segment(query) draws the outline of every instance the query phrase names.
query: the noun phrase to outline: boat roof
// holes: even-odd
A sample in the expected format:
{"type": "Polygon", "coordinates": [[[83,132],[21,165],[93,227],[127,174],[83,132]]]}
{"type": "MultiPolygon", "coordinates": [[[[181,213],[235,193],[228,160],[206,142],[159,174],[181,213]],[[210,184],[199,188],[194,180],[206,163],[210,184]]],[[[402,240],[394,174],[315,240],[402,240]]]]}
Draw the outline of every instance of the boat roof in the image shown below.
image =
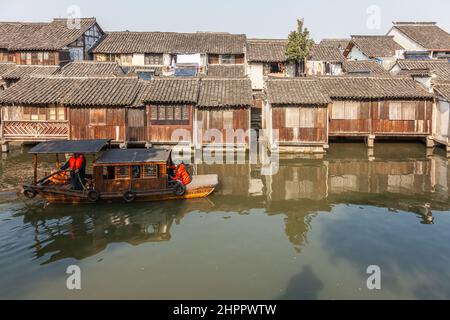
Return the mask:
{"type": "Polygon", "coordinates": [[[36,154],[44,154],[67,153],[79,153],[90,154],[99,152],[106,145],[112,140],[110,139],[98,139],[94,140],[63,140],[42,142],[30,149],[29,153],[36,154]]]}
{"type": "Polygon", "coordinates": [[[106,151],[96,160],[96,164],[108,164],[131,163],[159,162],[164,162],[168,160],[170,156],[171,150],[165,149],[110,149],[106,151]]]}

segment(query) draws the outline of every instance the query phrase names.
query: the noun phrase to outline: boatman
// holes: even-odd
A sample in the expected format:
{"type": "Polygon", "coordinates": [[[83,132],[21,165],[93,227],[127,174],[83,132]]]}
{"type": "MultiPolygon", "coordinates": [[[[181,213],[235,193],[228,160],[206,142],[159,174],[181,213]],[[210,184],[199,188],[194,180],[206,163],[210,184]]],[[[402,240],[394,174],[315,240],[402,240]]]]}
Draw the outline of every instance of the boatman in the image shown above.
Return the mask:
{"type": "Polygon", "coordinates": [[[70,169],[70,175],[71,179],[72,189],[77,190],[83,190],[83,183],[85,175],[86,165],[86,160],[83,154],[73,153],[69,159],[60,169],[63,170],[70,169]]]}
{"type": "MultiPolygon", "coordinates": [[[[186,169],[183,161],[179,161],[179,163],[176,167],[175,176],[171,177],[171,179],[175,181],[179,181],[185,185],[188,185],[191,181],[191,177],[189,173],[188,173],[186,169]]],[[[171,166],[171,168],[174,168],[174,166],[171,166]]]]}

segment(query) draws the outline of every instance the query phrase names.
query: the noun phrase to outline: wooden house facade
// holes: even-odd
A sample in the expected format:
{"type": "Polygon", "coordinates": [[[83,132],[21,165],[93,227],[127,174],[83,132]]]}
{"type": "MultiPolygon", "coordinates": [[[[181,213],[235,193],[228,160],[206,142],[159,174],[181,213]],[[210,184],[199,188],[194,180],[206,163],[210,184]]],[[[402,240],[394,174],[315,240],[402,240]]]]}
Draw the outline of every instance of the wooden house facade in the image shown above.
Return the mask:
{"type": "Polygon", "coordinates": [[[328,137],[364,137],[368,142],[369,147],[373,147],[374,139],[378,137],[406,137],[425,138],[429,147],[432,133],[434,96],[423,88],[410,78],[380,77],[358,77],[327,77],[287,79],[272,79],[267,82],[267,100],[263,116],[271,149],[277,149],[288,152],[324,152],[328,145],[328,137]]]}
{"type": "Polygon", "coordinates": [[[1,137],[3,141],[43,141],[55,139],[93,139],[104,138],[111,139],[116,142],[126,142],[126,125],[127,107],[133,104],[140,86],[138,79],[134,78],[99,77],[82,78],[70,77],[49,76],[40,78],[32,77],[21,80],[15,85],[2,92],[0,99],[2,106],[2,124],[1,137]]]}
{"type": "Polygon", "coordinates": [[[134,126],[129,123],[130,137],[136,140],[144,139],[152,144],[173,145],[181,143],[192,146],[193,137],[194,107],[198,100],[199,89],[200,85],[200,79],[196,78],[174,78],[163,77],[156,78],[143,84],[139,101],[135,104],[135,108],[128,110],[134,114],[135,121],[139,121],[139,126],[134,126]]]}
{"type": "Polygon", "coordinates": [[[267,131],[267,136],[271,150],[277,150],[281,152],[324,153],[328,147],[328,107],[330,100],[327,95],[323,94],[319,83],[313,79],[272,79],[267,81],[267,99],[263,113],[263,117],[267,131]]]}
{"type": "Polygon", "coordinates": [[[89,50],[99,42],[104,33],[97,23],[95,18],[63,19],[59,18],[47,23],[0,22],[0,62],[14,62],[21,65],[53,65],[64,64],[71,61],[80,60],[87,60],[91,59],[89,50]]]}
{"type": "Polygon", "coordinates": [[[247,78],[225,79],[221,78],[203,78],[201,82],[198,102],[195,109],[194,138],[194,143],[196,148],[207,147],[217,148],[224,147],[233,147],[237,149],[248,149],[250,144],[250,137],[249,133],[251,117],[251,107],[253,103],[251,84],[250,80],[247,78]]]}
{"type": "Polygon", "coordinates": [[[328,46],[319,44],[313,46],[309,55],[306,61],[305,70],[306,75],[339,75],[342,73],[343,65],[345,59],[340,49],[335,46],[328,46]]]}
{"type": "Polygon", "coordinates": [[[394,36],[369,35],[353,35],[347,47],[344,52],[344,56],[349,60],[359,61],[374,60],[381,64],[385,69],[389,70],[395,63],[397,59],[402,58],[404,49],[401,45],[394,41],[394,36]]]}
{"type": "Polygon", "coordinates": [[[329,136],[366,136],[369,142],[369,146],[373,146],[373,139],[377,136],[404,137],[421,137],[425,138],[431,136],[432,120],[432,109],[434,100],[432,95],[410,78],[379,77],[331,77],[319,79],[322,89],[332,100],[329,110],[329,136]]]}
{"type": "Polygon", "coordinates": [[[160,69],[163,76],[194,74],[206,74],[208,65],[245,65],[245,46],[246,36],[226,33],[203,32],[191,33],[159,32],[125,32],[109,32],[97,46],[92,49],[95,61],[115,61],[125,67],[145,67],[154,69],[154,76],[160,69]]]}
{"type": "Polygon", "coordinates": [[[406,49],[405,56],[416,56],[435,59],[443,58],[447,60],[450,56],[450,34],[441,28],[434,22],[394,22],[392,27],[387,34],[392,37],[399,44],[406,49]]]}
{"type": "Polygon", "coordinates": [[[438,84],[434,86],[434,91],[437,95],[436,103],[434,111],[433,136],[435,143],[441,144],[445,146],[448,158],[450,155],[450,94],[450,82],[448,83],[438,84]]]}
{"type": "Polygon", "coordinates": [[[295,69],[293,65],[287,61],[286,53],[287,40],[283,39],[247,39],[247,73],[251,80],[252,84],[252,88],[255,92],[263,90],[266,77],[281,77],[294,76],[295,69]]]}

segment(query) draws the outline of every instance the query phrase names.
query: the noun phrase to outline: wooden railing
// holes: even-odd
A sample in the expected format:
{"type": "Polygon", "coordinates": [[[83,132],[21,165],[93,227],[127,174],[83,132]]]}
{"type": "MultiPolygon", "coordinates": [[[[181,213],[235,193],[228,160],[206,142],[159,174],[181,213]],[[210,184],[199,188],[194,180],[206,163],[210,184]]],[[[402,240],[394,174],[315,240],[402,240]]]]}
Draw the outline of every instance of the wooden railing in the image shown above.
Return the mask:
{"type": "Polygon", "coordinates": [[[3,139],[11,140],[30,141],[39,141],[57,139],[67,139],[69,136],[69,126],[68,121],[3,121],[2,126],[2,133],[3,139]]]}

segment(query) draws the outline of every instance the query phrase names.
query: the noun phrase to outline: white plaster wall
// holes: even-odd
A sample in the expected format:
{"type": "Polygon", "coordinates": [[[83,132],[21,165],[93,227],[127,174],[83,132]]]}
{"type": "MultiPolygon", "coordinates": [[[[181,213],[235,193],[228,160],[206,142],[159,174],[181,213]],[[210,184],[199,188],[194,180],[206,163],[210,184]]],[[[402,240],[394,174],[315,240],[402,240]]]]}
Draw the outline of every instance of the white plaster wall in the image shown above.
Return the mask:
{"type": "Polygon", "coordinates": [[[255,63],[249,62],[247,72],[250,78],[252,85],[252,89],[257,90],[262,90],[264,86],[263,65],[262,63],[255,63]]]}
{"type": "Polygon", "coordinates": [[[135,66],[144,66],[145,64],[144,54],[140,53],[134,53],[132,59],[132,65],[135,66]]]}
{"type": "Polygon", "coordinates": [[[436,113],[435,117],[436,125],[433,127],[435,128],[433,133],[437,139],[444,140],[444,141],[448,138],[449,130],[450,113],[449,111],[450,107],[450,103],[446,101],[441,100],[437,102],[436,107],[436,113]]]}
{"type": "Polygon", "coordinates": [[[340,63],[338,64],[331,64],[331,69],[332,75],[338,75],[342,74],[342,64],[340,63]]]}
{"type": "Polygon", "coordinates": [[[350,60],[354,60],[358,61],[369,60],[369,58],[365,55],[364,55],[360,49],[355,46],[354,45],[352,49],[347,56],[347,59],[350,60]]]}
{"type": "Polygon", "coordinates": [[[431,83],[432,77],[413,77],[413,79],[421,84],[431,92],[432,92],[432,81],[431,83]]]}
{"type": "Polygon", "coordinates": [[[393,67],[397,60],[396,57],[382,57],[384,58],[380,58],[381,62],[381,64],[385,70],[389,70],[393,67]]]}
{"type": "Polygon", "coordinates": [[[409,38],[396,28],[394,26],[388,33],[387,35],[395,37],[393,39],[400,45],[408,51],[426,51],[426,48],[423,47],[409,38]]]}

